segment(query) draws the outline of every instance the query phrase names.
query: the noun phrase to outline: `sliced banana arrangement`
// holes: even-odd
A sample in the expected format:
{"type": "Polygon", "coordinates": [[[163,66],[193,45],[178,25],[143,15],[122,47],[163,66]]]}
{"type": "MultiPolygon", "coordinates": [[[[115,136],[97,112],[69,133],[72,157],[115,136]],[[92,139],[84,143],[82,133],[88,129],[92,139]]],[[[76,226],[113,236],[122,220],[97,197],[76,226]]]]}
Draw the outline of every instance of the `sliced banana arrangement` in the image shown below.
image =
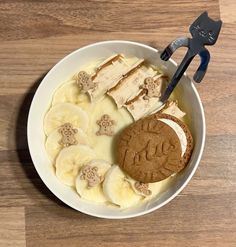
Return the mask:
{"type": "MultiPolygon", "coordinates": [[[[74,189],[80,198],[89,202],[108,206],[112,205],[123,210],[140,204],[158,196],[167,190],[174,177],[169,177],[159,182],[151,183],[142,183],[131,178],[117,162],[117,140],[124,129],[137,120],[156,112],[162,90],[168,78],[160,69],[150,64],[142,58],[127,58],[120,54],[115,54],[97,64],[91,65],[77,72],[70,80],[63,83],[56,89],[52,97],[51,105],[45,115],[44,120],[45,148],[50,162],[55,169],[55,174],[61,183],[74,189]]],[[[179,107],[175,97],[158,111],[162,114],[159,120],[171,127],[179,138],[182,151],[182,161],[186,162],[190,148],[188,144],[189,134],[185,131],[185,126],[178,122],[184,120],[185,113],[179,107]],[[175,116],[177,120],[167,117],[168,115],[175,116]]],[[[144,159],[140,155],[137,159],[144,159]]]]}

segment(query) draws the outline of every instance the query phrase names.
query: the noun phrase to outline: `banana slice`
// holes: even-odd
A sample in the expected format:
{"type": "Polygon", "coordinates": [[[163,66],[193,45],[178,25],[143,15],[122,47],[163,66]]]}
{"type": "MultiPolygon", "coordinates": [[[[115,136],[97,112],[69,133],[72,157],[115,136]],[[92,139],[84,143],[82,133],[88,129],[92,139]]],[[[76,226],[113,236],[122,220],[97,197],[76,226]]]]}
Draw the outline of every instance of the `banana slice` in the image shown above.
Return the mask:
{"type": "Polygon", "coordinates": [[[82,167],[79,174],[76,179],[76,189],[79,195],[83,198],[90,201],[97,203],[102,203],[107,201],[102,189],[102,183],[104,179],[106,173],[109,169],[111,167],[110,163],[107,162],[103,160],[92,160],[92,161],[88,163],[82,167]],[[90,183],[94,183],[92,187],[90,183]]]}
{"type": "Polygon", "coordinates": [[[77,145],[73,145],[66,148],[62,149],[58,156],[56,160],[56,174],[57,176],[65,185],[72,186],[75,184],[75,179],[81,167],[86,163],[96,158],[96,156],[94,152],[89,146],[79,144],[77,145]]]}
{"type": "Polygon", "coordinates": [[[135,193],[144,197],[146,201],[158,195],[167,190],[170,185],[170,184],[173,179],[173,177],[169,177],[164,180],[160,181],[160,182],[144,184],[145,183],[141,183],[129,177],[127,180],[130,184],[135,193]]]}
{"type": "Polygon", "coordinates": [[[130,184],[127,180],[126,182],[126,177],[125,175],[117,165],[113,165],[106,174],[105,179],[103,183],[103,189],[104,193],[108,199],[110,201],[115,204],[120,206],[122,208],[127,208],[136,205],[142,198],[143,197],[137,194],[136,194],[130,185],[130,184]]]}
{"type": "Polygon", "coordinates": [[[52,105],[54,105],[58,103],[65,103],[65,102],[77,104],[80,100],[80,96],[81,96],[79,88],[75,80],[72,80],[64,84],[56,90],[53,96],[52,105]]]}
{"type": "Polygon", "coordinates": [[[86,131],[88,127],[89,121],[88,114],[79,107],[73,104],[69,103],[59,103],[52,107],[46,114],[44,120],[44,129],[45,133],[47,136],[54,130],[65,123],[69,122],[70,123],[75,127],[80,128],[84,131],[86,131]]]}
{"type": "Polygon", "coordinates": [[[56,90],[53,97],[52,104],[53,106],[59,103],[69,103],[76,104],[84,110],[87,111],[87,112],[92,110],[94,106],[94,105],[90,100],[88,95],[80,93],[80,91],[75,79],[72,80],[64,84],[56,90]]]}
{"type": "MultiPolygon", "coordinates": [[[[46,140],[45,147],[50,159],[51,159],[52,163],[54,163],[55,159],[59,153],[63,148],[59,143],[62,137],[58,130],[58,128],[56,129],[50,133],[46,140]]],[[[87,145],[88,143],[88,138],[86,134],[81,129],[77,128],[77,132],[75,135],[75,139],[77,140],[78,144],[83,144],[87,145]]]]}

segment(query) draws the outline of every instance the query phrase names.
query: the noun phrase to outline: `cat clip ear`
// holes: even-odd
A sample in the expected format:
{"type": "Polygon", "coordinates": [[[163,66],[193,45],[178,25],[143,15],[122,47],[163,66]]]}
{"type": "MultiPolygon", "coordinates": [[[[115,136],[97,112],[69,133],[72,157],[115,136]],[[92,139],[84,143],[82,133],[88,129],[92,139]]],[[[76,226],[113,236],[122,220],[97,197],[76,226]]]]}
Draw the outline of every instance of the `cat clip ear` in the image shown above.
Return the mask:
{"type": "Polygon", "coordinates": [[[217,33],[216,37],[218,38],[220,32],[223,22],[220,20],[219,20],[215,22],[216,27],[218,30],[217,29],[217,33]]]}
{"type": "Polygon", "coordinates": [[[204,16],[208,17],[208,13],[209,12],[205,11],[199,16],[202,17],[200,16],[204,16]]]}
{"type": "Polygon", "coordinates": [[[207,10],[206,12],[205,10],[201,15],[200,14],[194,22],[193,22],[189,28],[190,33],[192,28],[193,29],[195,26],[199,25],[200,26],[202,22],[203,22],[208,19],[209,19],[208,14],[207,10]]]}
{"type": "Polygon", "coordinates": [[[219,20],[216,22],[219,27],[221,28],[223,23],[221,20],[219,20]]]}

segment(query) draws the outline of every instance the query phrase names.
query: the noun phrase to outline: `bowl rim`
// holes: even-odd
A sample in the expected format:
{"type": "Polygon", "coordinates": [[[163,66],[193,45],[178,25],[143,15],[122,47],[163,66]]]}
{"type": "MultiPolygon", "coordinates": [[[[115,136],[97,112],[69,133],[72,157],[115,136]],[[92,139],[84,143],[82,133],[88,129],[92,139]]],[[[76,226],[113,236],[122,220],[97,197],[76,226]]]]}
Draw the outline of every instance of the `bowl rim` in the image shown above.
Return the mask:
{"type": "MultiPolygon", "coordinates": [[[[200,108],[200,112],[202,117],[202,131],[201,135],[202,140],[201,145],[198,156],[191,171],[186,179],[180,187],[169,198],[165,200],[161,203],[154,207],[147,210],[144,210],[138,213],[131,213],[128,215],[116,216],[118,215],[103,215],[89,212],[83,209],[79,210],[74,206],[59,195],[55,189],[51,187],[40,173],[40,170],[37,165],[37,162],[32,153],[31,147],[30,142],[31,144],[31,135],[30,131],[31,117],[36,98],[39,91],[43,83],[54,71],[59,64],[66,60],[71,56],[80,51],[96,46],[104,45],[114,43],[129,44],[139,46],[153,51],[154,52],[158,52],[159,50],[148,45],[141,43],[132,41],[120,40],[109,40],[103,41],[93,43],[82,47],[75,50],[64,57],[57,62],[48,72],[42,80],[37,88],[31,103],[28,115],[27,124],[27,136],[28,146],[31,158],[34,166],[40,178],[49,190],[59,199],[64,203],[79,212],[92,216],[100,218],[109,219],[120,219],[131,218],[141,216],[152,212],[162,207],[168,203],[176,197],[186,186],[194,175],[202,157],[205,145],[206,131],[206,127],[205,116],[203,106],[200,97],[194,84],[191,78],[184,72],[184,76],[190,81],[192,90],[195,95],[200,108]]],[[[169,62],[176,66],[178,65],[173,59],[169,59],[169,62]]]]}

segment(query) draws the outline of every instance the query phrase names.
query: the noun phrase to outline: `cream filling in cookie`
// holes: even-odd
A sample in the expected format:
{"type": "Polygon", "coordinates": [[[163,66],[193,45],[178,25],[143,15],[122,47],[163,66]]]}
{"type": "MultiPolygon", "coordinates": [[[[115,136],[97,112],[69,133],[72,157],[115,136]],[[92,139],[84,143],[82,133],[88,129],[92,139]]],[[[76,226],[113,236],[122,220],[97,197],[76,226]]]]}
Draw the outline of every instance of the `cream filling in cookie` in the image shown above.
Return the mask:
{"type": "Polygon", "coordinates": [[[159,118],[161,119],[157,119],[165,123],[171,127],[176,133],[180,141],[182,153],[182,157],[186,151],[187,145],[187,138],[185,133],[183,129],[175,122],[171,120],[163,118],[159,118]]]}

